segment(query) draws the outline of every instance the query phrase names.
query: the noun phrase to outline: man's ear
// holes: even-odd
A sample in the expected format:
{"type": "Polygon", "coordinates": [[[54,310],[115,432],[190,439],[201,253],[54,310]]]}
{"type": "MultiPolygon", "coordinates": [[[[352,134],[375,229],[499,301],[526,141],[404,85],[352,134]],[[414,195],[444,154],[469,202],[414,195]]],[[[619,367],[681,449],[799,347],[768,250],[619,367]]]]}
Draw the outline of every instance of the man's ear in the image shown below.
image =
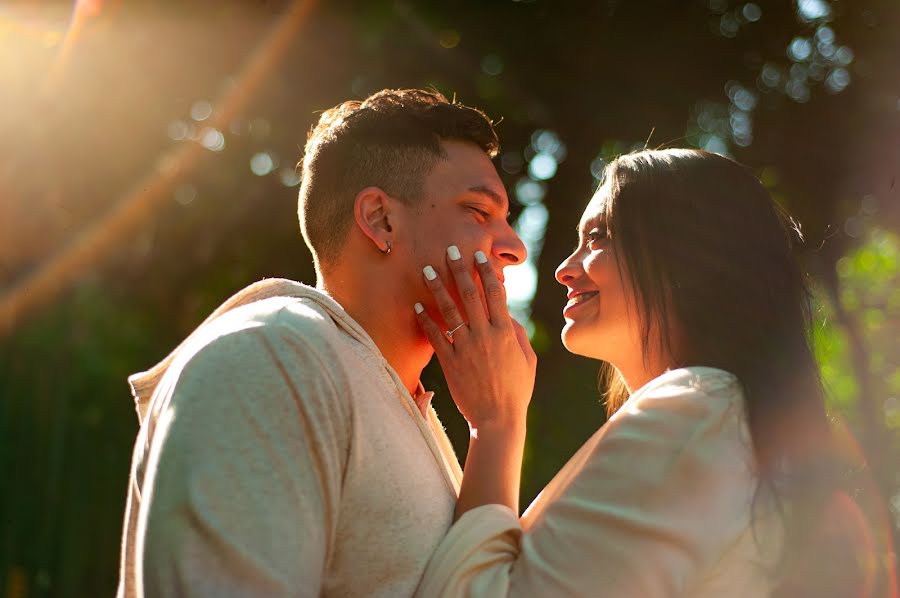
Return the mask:
{"type": "Polygon", "coordinates": [[[354,214],[357,226],[371,241],[376,248],[383,253],[389,252],[394,234],[391,224],[393,217],[391,212],[394,201],[388,194],[378,187],[367,187],[357,194],[354,205],[354,214]]]}

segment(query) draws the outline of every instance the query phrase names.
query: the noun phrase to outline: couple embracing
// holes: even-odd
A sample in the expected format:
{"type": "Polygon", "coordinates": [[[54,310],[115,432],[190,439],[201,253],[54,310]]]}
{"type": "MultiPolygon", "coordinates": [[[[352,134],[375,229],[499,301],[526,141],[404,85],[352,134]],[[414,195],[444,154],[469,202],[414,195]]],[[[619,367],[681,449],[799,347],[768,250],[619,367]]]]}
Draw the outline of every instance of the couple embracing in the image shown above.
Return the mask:
{"type": "Polygon", "coordinates": [[[500,145],[484,113],[421,90],[387,90],[325,111],[306,142],[299,202],[301,231],[315,258],[317,287],[272,278],[247,287],[221,306],[159,365],[130,379],[141,425],[133,456],[122,544],[119,596],[595,596],[622,597],[791,595],[791,578],[835,489],[828,470],[833,456],[818,370],[810,346],[810,298],[790,245],[797,232],[750,170],[725,157],[695,150],[642,151],[610,162],[601,185],[582,213],[573,253],[557,268],[556,279],[568,291],[562,340],[570,352],[602,361],[609,419],[579,450],[520,517],[518,500],[526,421],[537,361],[525,334],[506,309],[502,270],[525,260],[526,249],[508,223],[508,196],[491,161],[500,145]],[[418,378],[435,353],[471,433],[464,472],[418,378]]]}

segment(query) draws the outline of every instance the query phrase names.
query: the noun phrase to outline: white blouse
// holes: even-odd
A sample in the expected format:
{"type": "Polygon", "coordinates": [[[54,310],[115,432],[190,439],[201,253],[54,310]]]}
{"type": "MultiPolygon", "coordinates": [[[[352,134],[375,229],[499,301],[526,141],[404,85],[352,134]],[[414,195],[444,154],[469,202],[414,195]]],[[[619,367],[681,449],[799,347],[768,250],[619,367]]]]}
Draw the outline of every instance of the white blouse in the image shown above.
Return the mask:
{"type": "Polygon", "coordinates": [[[416,594],[420,596],[535,597],[589,596],[654,598],[676,596],[707,597],[769,597],[774,584],[771,573],[780,553],[782,527],[771,497],[757,488],[752,445],[746,422],[741,385],[731,373],[707,367],[690,367],[667,372],[635,392],[615,415],[589,439],[527,509],[520,521],[508,507],[487,504],[467,512],[455,523],[434,554],[416,594]]]}

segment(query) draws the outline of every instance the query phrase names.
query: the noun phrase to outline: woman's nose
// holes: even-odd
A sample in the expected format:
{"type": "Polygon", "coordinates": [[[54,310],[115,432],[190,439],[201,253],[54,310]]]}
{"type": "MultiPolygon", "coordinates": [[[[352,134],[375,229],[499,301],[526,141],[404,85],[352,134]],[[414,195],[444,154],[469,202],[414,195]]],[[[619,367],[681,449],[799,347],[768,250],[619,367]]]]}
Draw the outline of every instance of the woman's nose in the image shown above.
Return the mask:
{"type": "Polygon", "coordinates": [[[573,253],[562,262],[555,271],[555,276],[557,281],[564,286],[568,286],[569,283],[576,278],[577,268],[573,259],[577,253],[573,253]]]}

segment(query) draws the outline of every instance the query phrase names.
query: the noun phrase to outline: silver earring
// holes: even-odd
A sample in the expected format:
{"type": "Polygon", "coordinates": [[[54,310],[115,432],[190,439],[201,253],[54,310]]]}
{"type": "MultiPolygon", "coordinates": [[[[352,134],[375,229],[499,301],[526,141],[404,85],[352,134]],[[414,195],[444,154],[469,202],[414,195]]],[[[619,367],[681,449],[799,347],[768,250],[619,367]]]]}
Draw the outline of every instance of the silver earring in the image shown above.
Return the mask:
{"type": "Polygon", "coordinates": [[[383,254],[387,255],[391,253],[392,248],[392,244],[390,240],[389,239],[386,243],[386,249],[382,250],[381,250],[383,254]]]}

